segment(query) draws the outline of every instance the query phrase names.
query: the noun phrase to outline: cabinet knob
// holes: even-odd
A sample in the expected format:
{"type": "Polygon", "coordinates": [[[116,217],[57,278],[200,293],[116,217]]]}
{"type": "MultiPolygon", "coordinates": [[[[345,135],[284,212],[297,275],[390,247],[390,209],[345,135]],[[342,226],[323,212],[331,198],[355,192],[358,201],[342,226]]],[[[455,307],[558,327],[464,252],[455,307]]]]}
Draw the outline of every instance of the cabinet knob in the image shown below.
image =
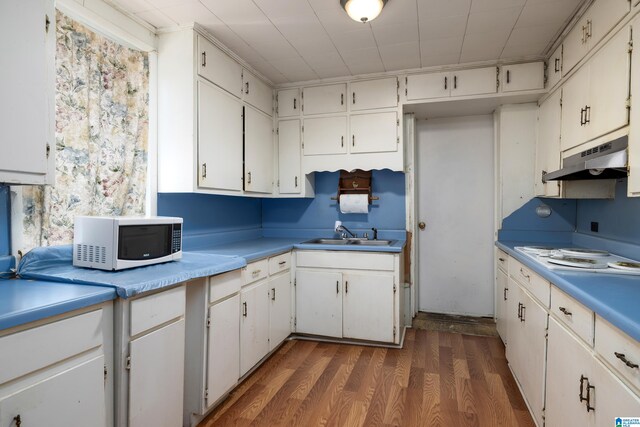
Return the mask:
{"type": "Polygon", "coordinates": [[[425,230],[426,228],[426,223],[422,221],[420,222],[419,222],[418,226],[420,230],[425,230]]]}

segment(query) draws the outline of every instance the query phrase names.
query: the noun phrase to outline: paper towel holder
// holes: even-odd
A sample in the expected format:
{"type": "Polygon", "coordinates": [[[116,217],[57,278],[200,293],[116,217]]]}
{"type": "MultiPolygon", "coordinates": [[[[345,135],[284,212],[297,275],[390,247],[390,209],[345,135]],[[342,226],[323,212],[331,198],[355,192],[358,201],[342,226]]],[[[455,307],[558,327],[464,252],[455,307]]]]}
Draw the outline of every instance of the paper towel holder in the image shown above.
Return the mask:
{"type": "Polygon", "coordinates": [[[373,196],[372,193],[372,172],[357,169],[350,172],[345,170],[340,170],[340,176],[338,185],[337,196],[330,199],[335,200],[339,203],[341,194],[367,194],[369,204],[372,204],[372,200],[379,200],[379,197],[373,196]]]}

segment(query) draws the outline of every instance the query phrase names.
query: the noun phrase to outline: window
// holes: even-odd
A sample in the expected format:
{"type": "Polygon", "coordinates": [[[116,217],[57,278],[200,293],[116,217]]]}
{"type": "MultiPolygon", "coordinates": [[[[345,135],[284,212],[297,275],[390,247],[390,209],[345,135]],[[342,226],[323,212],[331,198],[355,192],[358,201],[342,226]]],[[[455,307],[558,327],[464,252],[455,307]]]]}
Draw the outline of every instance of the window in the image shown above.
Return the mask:
{"type": "Polygon", "coordinates": [[[122,45],[94,32],[85,26],[58,12],[56,20],[56,185],[51,187],[21,187],[20,230],[14,225],[14,241],[23,252],[34,247],[71,243],[73,239],[73,224],[75,215],[144,215],[147,197],[149,128],[149,54],[122,45]],[[15,238],[15,231],[22,231],[20,238],[15,238]]]}

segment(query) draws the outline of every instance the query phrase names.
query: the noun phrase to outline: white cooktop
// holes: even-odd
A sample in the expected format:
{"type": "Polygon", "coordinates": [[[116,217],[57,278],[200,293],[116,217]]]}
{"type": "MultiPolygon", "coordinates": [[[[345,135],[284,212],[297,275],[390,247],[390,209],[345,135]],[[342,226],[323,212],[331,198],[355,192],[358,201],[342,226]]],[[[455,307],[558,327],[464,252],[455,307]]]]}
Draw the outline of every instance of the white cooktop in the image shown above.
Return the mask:
{"type": "Polygon", "coordinates": [[[516,250],[547,269],[554,270],[580,272],[590,272],[606,274],[635,275],[640,275],[640,268],[635,268],[639,262],[603,251],[589,250],[578,248],[563,248],[565,249],[537,246],[531,246],[529,247],[515,247],[516,250]],[[584,265],[587,267],[580,267],[576,265],[584,265]]]}

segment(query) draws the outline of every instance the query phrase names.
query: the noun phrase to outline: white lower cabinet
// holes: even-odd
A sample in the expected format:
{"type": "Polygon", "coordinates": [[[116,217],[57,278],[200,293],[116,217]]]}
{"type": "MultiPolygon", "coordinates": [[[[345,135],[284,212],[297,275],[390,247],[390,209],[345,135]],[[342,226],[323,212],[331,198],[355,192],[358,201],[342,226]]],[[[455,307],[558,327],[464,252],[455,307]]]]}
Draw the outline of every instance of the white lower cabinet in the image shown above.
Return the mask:
{"type": "Polygon", "coordinates": [[[134,340],[130,342],[129,371],[129,426],[179,426],[182,422],[183,381],[185,328],[184,318],[179,320],[134,340]]]}
{"type": "Polygon", "coordinates": [[[496,327],[498,333],[505,343],[507,342],[506,337],[508,336],[507,327],[508,307],[509,291],[509,280],[506,272],[499,268],[497,269],[496,284],[496,300],[495,307],[496,327]]]}
{"type": "Polygon", "coordinates": [[[347,338],[392,343],[400,343],[400,315],[403,311],[397,285],[400,277],[400,254],[334,252],[330,251],[298,251],[295,284],[296,304],[295,329],[297,333],[323,336],[335,338],[347,338]]]}
{"type": "Polygon", "coordinates": [[[113,319],[112,302],[5,330],[0,332],[0,426],[49,426],[53,427],[74,426],[113,426],[113,368],[111,346],[113,319]]]}
{"type": "Polygon", "coordinates": [[[592,351],[561,326],[553,317],[550,321],[549,332],[547,379],[547,405],[546,424],[550,426],[560,425],[581,427],[614,425],[614,419],[618,417],[636,417],[640,412],[640,398],[625,385],[607,368],[593,356],[592,351]]]}
{"type": "Polygon", "coordinates": [[[516,313],[510,313],[517,319],[509,326],[514,328],[509,330],[509,337],[515,337],[507,341],[511,350],[509,362],[513,372],[520,386],[534,418],[539,425],[543,425],[544,399],[544,390],[546,343],[547,311],[519,286],[515,285],[511,289],[511,298],[518,303],[516,313]]]}
{"type": "Polygon", "coordinates": [[[104,385],[104,356],[101,355],[20,390],[4,398],[0,398],[0,426],[39,426],[56,427],[79,426],[105,426],[104,385]]]}
{"type": "Polygon", "coordinates": [[[395,335],[395,324],[394,319],[395,311],[394,296],[395,292],[394,278],[392,274],[350,273],[344,273],[343,278],[344,283],[343,306],[343,337],[384,342],[393,342],[395,335]]]}
{"type": "Polygon", "coordinates": [[[268,283],[264,282],[242,290],[240,294],[241,308],[240,335],[240,374],[243,375],[249,371],[255,365],[269,352],[269,294],[268,283]]]}
{"type": "Polygon", "coordinates": [[[268,281],[269,295],[269,351],[273,350],[291,334],[291,278],[289,274],[285,274],[268,281]]]}
{"type": "Polygon", "coordinates": [[[296,271],[295,283],[296,291],[296,316],[295,329],[298,333],[318,335],[341,338],[342,334],[342,274],[338,272],[326,271],[300,270],[296,271]]]}

